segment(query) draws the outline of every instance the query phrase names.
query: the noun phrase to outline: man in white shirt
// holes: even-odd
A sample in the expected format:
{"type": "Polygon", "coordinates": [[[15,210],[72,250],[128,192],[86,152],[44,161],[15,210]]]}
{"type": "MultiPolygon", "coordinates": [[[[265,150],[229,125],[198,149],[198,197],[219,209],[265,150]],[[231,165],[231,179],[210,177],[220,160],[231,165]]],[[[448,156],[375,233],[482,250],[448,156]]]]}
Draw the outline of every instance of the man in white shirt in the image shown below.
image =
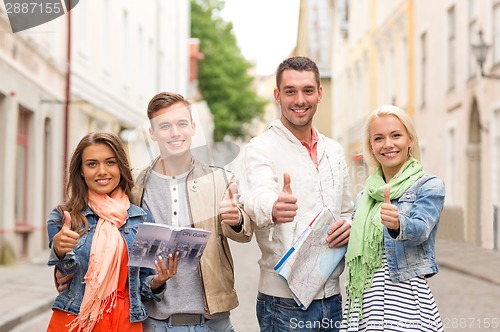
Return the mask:
{"type": "Polygon", "coordinates": [[[299,327],[301,331],[319,330],[337,331],[341,323],[342,301],[340,293],[339,276],[344,268],[344,260],[339,264],[305,311],[299,308],[287,284],[272,268],[319,212],[326,206],[332,211],[336,221],[331,224],[324,246],[339,247],[347,244],[350,230],[352,203],[349,175],[342,147],[336,142],[319,133],[312,123],[318,105],[322,97],[319,69],[313,61],[305,57],[293,57],[283,61],[277,69],[274,96],[281,109],[280,119],[271,123],[262,134],[252,139],[245,148],[241,158],[240,193],[245,209],[255,223],[255,236],[261,250],[259,292],[257,299],[257,315],[261,331],[289,331],[299,327]]]}

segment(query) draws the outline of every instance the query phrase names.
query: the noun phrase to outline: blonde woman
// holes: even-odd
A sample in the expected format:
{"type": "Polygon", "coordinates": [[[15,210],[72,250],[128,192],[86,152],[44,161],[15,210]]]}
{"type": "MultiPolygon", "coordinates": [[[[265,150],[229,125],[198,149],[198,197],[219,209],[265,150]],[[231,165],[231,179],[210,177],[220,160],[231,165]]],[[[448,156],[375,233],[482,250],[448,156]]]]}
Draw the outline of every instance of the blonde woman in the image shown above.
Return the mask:
{"type": "Polygon", "coordinates": [[[440,179],[425,172],[419,161],[420,154],[418,139],[411,119],[404,111],[395,106],[387,105],[374,111],[369,117],[365,126],[364,155],[376,167],[376,171],[366,180],[364,190],[357,198],[346,259],[348,270],[347,290],[348,300],[344,313],[342,331],[443,331],[441,319],[434,299],[425,279],[439,272],[435,259],[435,238],[445,197],[445,191],[443,183],[440,179]]]}

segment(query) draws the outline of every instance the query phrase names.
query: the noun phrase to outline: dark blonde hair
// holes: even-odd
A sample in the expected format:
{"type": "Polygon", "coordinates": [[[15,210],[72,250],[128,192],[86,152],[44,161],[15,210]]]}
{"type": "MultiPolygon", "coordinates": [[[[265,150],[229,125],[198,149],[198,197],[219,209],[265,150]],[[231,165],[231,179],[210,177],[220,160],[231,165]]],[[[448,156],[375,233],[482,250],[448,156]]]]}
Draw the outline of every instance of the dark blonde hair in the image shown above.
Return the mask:
{"type": "Polygon", "coordinates": [[[72,221],[72,225],[71,229],[82,234],[86,233],[88,229],[88,220],[80,213],[88,206],[88,187],[82,174],[83,156],[84,150],[91,145],[104,144],[111,148],[115,156],[121,174],[118,186],[129,196],[134,184],[127,156],[121,141],[115,134],[104,132],[94,132],[86,135],[82,138],[73,153],[70,162],[68,180],[66,186],[66,201],[58,207],[62,217],[62,211],[64,210],[70,213],[72,221]]]}
{"type": "Polygon", "coordinates": [[[151,120],[155,117],[155,113],[164,108],[166,108],[179,103],[183,104],[189,110],[191,121],[192,121],[191,109],[190,102],[181,95],[176,93],[170,92],[160,92],[153,97],[150,101],[148,105],[147,114],[149,119],[151,120]]]}
{"type": "Polygon", "coordinates": [[[416,131],[412,120],[408,114],[405,111],[398,107],[393,105],[384,105],[371,113],[365,123],[364,132],[363,154],[367,163],[378,168],[380,164],[375,157],[371,149],[370,138],[370,125],[374,119],[391,115],[397,117],[401,122],[405,128],[409,136],[412,141],[412,145],[409,149],[409,157],[420,161],[420,147],[416,131]]]}

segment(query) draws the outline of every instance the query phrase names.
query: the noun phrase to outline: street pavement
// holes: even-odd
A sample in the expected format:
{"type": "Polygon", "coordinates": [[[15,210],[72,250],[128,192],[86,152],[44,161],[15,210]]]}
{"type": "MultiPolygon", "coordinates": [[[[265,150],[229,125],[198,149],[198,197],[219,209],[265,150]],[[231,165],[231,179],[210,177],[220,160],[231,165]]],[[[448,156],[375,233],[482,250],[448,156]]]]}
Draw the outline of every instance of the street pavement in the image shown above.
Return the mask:
{"type": "MultiPolygon", "coordinates": [[[[437,302],[446,331],[460,331],[479,332],[500,330],[500,253],[460,243],[438,240],[436,246],[436,251],[440,272],[428,281],[437,302]]],[[[50,307],[56,295],[52,276],[53,270],[45,264],[49,252],[42,252],[36,259],[10,266],[0,266],[0,332],[40,332],[45,331],[50,315],[50,307]]],[[[235,263],[236,287],[241,305],[232,311],[231,318],[237,332],[254,332],[259,330],[255,314],[255,298],[257,293],[258,275],[258,261],[260,253],[257,245],[254,240],[248,244],[230,243],[235,263]]]]}

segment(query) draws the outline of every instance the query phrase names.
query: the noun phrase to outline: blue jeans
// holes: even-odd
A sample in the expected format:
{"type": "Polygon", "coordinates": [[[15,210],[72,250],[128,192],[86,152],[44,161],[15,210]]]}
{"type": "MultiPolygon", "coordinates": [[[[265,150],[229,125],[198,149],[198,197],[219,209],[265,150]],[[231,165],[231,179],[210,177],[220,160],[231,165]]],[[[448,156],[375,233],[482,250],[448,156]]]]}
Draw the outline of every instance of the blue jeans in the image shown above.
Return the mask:
{"type": "Polygon", "coordinates": [[[165,321],[152,319],[148,317],[143,323],[143,332],[234,332],[234,329],[232,325],[229,316],[228,318],[205,320],[200,324],[194,325],[172,326],[166,319],[165,321]]]}
{"type": "Polygon", "coordinates": [[[256,311],[261,332],[267,332],[311,331],[331,331],[338,332],[341,324],[342,316],[342,299],[341,294],[335,295],[325,299],[315,300],[311,303],[307,310],[303,310],[298,307],[295,300],[291,299],[275,297],[266,295],[259,292],[257,298],[256,311]]]}

